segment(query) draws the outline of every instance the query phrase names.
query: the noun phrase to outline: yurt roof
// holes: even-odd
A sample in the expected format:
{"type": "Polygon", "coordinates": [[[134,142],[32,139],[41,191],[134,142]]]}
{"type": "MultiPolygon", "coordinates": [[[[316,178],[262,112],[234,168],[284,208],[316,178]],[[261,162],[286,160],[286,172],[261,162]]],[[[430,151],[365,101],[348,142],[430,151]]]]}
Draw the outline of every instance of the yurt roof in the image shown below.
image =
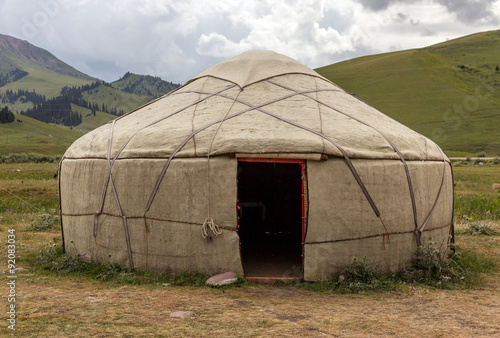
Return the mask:
{"type": "Polygon", "coordinates": [[[175,91],[164,96],[81,137],[66,151],[65,158],[155,158],[212,156],[226,154],[321,154],[341,157],[378,159],[433,160],[447,159],[439,147],[432,141],[392,119],[343,90],[311,69],[288,57],[270,51],[251,51],[228,59],[200,74],[175,91]]]}
{"type": "Polygon", "coordinates": [[[208,69],[192,79],[189,82],[195,81],[197,79],[208,76],[220,79],[237,84],[239,87],[243,88],[254,83],[282,75],[291,74],[302,74],[321,78],[327,80],[316,72],[293,59],[281,54],[270,51],[250,51],[230,58],[208,69]]]}

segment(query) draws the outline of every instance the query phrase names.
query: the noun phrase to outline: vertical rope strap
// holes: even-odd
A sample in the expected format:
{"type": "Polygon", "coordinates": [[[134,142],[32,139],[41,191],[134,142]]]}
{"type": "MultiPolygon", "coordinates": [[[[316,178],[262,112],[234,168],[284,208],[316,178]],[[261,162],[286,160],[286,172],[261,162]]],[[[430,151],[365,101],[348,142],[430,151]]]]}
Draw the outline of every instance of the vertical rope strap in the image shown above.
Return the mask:
{"type": "Polygon", "coordinates": [[[149,228],[147,223],[147,219],[144,215],[145,232],[146,238],[146,249],[145,266],[145,270],[147,271],[148,264],[149,248],[149,228]]]}
{"type": "Polygon", "coordinates": [[[421,246],[421,235],[425,228],[436,206],[442,190],[444,183],[445,180],[447,163],[445,159],[445,155],[443,153],[440,148],[441,153],[443,157],[443,168],[441,181],[439,189],[433,204],[427,216],[421,226],[417,229],[415,231],[417,246],[421,246]]]}
{"type": "Polygon", "coordinates": [[[61,228],[62,246],[63,253],[66,253],[65,244],[65,240],[63,224],[62,210],[61,195],[62,197],[61,190],[61,174],[62,164],[64,159],[62,159],[59,164],[58,167],[58,183],[59,203],[59,215],[61,228]]]}
{"type": "Polygon", "coordinates": [[[111,168],[112,166],[110,162],[110,155],[112,143],[113,134],[115,122],[115,120],[113,120],[111,124],[110,133],[109,132],[108,143],[107,159],[108,169],[108,174],[106,178],[106,181],[104,185],[103,192],[101,200],[100,207],[98,211],[96,211],[94,218],[94,226],[93,235],[96,239],[98,231],[98,218],[100,214],[102,214],[104,206],[106,194],[110,179],[111,175],[111,168]]]}
{"type": "Polygon", "coordinates": [[[208,234],[208,230],[211,230],[215,236],[221,235],[223,231],[219,227],[214,221],[211,216],[210,208],[211,202],[211,195],[210,172],[210,156],[214,141],[223,123],[227,118],[235,103],[239,96],[242,91],[241,87],[240,90],[233,100],[223,119],[219,123],[217,128],[213,135],[209,148],[207,156],[207,183],[208,199],[207,216],[201,228],[202,237],[208,241],[211,241],[212,237],[208,234]]]}
{"type": "Polygon", "coordinates": [[[98,237],[97,236],[98,230],[98,217],[103,211],[107,189],[108,185],[112,185],[111,186],[120,216],[122,218],[123,222],[124,229],[130,268],[134,270],[134,266],[131,248],[127,219],[123,212],[113,180],[112,175],[112,165],[110,156],[112,144],[113,132],[115,123],[114,119],[111,125],[110,134],[108,140],[108,149],[107,158],[108,170],[108,174],[104,188],[100,209],[96,213],[94,219],[94,238],[98,237]]]}
{"type": "Polygon", "coordinates": [[[388,243],[390,243],[390,235],[381,217],[380,216],[378,217],[381,223],[385,230],[385,233],[383,235],[383,246],[385,252],[385,238],[387,235],[388,240],[388,243]]]}

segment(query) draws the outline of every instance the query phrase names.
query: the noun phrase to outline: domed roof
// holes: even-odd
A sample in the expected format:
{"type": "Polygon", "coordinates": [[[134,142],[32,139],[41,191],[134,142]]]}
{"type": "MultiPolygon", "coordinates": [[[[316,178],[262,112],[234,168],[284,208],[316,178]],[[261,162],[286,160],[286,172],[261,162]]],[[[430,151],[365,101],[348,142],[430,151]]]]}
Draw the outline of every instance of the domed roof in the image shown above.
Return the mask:
{"type": "Polygon", "coordinates": [[[264,154],[282,153],[305,154],[322,154],[355,158],[384,159],[399,159],[398,151],[405,160],[442,160],[446,157],[434,142],[392,119],[346,92],[314,71],[288,57],[270,51],[251,51],[228,59],[198,75],[179,89],[164,96],[81,137],[66,151],[65,158],[109,158],[178,157],[193,157],[228,154],[264,154]]]}

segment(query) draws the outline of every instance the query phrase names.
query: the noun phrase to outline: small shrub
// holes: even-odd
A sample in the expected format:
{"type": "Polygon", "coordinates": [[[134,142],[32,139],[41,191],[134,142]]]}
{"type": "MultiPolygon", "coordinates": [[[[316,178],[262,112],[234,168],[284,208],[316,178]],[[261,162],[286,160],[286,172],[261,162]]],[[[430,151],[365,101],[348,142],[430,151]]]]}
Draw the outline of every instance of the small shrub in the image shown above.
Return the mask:
{"type": "Polygon", "coordinates": [[[482,151],[482,152],[477,153],[477,157],[485,157],[486,156],[485,152],[482,151]]]}
{"type": "Polygon", "coordinates": [[[32,261],[37,267],[43,270],[55,271],[57,272],[64,273],[89,270],[92,264],[87,259],[85,254],[74,257],[64,254],[62,246],[51,243],[48,247],[37,255],[32,261]]]}
{"type": "Polygon", "coordinates": [[[42,231],[53,228],[59,224],[59,218],[57,215],[49,214],[39,214],[39,215],[36,221],[30,226],[31,230],[36,231],[42,231]]]}
{"type": "Polygon", "coordinates": [[[457,267],[454,260],[454,253],[446,247],[438,246],[436,242],[430,241],[427,244],[419,246],[415,254],[414,270],[418,272],[418,274],[415,278],[416,281],[424,282],[438,286],[451,281],[457,281],[462,278],[461,271],[457,267]]]}
{"type": "Polygon", "coordinates": [[[500,158],[498,157],[497,157],[493,159],[492,162],[492,163],[496,165],[500,164],[500,158]]]}
{"type": "Polygon", "coordinates": [[[365,283],[370,282],[373,278],[374,280],[375,272],[369,268],[366,262],[366,256],[362,260],[358,260],[355,256],[351,262],[349,266],[345,268],[341,274],[343,276],[342,280],[345,282],[360,282],[365,283]]]}
{"type": "Polygon", "coordinates": [[[349,266],[344,269],[339,276],[338,281],[332,286],[335,288],[344,293],[354,293],[362,291],[379,290],[387,289],[390,285],[390,283],[386,276],[380,274],[368,266],[366,258],[365,256],[361,261],[354,257],[349,266]]]}

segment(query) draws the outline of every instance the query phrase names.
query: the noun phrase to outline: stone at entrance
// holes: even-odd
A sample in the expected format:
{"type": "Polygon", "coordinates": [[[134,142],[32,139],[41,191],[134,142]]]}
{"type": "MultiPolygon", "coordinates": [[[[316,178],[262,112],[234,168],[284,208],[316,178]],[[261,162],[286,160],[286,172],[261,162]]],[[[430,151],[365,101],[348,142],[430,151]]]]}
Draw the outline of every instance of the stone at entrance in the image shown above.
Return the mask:
{"type": "Polygon", "coordinates": [[[210,277],[206,282],[206,284],[215,285],[227,285],[232,284],[236,282],[238,277],[236,273],[232,272],[228,272],[221,274],[210,277]]]}

